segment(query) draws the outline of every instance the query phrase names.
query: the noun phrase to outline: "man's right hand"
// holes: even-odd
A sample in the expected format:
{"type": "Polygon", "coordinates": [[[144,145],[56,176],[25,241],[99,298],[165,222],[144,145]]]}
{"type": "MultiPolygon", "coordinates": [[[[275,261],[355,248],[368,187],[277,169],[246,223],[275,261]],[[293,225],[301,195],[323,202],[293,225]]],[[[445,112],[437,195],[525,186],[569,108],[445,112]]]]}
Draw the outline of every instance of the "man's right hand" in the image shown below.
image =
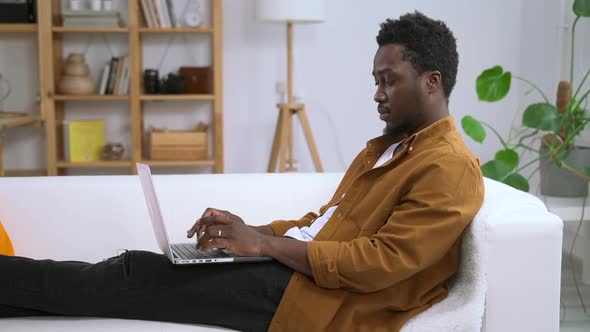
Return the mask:
{"type": "MultiPolygon", "coordinates": [[[[226,211],[222,211],[217,209],[211,208],[207,208],[203,214],[187,232],[187,237],[191,237],[196,233],[198,241],[203,235],[205,231],[206,226],[200,224],[199,221],[203,218],[209,217],[218,214],[223,214],[228,212],[226,211]]],[[[264,225],[262,226],[249,226],[258,232],[264,235],[275,236],[274,230],[268,225],[264,225]]]]}
{"type": "Polygon", "coordinates": [[[258,232],[262,234],[272,236],[276,236],[274,232],[274,231],[270,225],[265,225],[261,226],[249,226],[251,227],[258,232]]]}

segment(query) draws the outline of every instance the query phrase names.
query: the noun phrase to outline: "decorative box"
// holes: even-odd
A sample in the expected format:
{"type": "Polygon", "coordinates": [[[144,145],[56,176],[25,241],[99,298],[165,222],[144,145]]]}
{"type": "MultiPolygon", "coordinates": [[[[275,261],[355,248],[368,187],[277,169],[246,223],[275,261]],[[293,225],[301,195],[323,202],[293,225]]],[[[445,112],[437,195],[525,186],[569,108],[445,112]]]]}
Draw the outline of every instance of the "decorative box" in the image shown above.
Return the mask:
{"type": "Polygon", "coordinates": [[[184,79],[186,86],[186,93],[193,94],[213,94],[213,72],[211,67],[180,67],[179,72],[184,79]]]}
{"type": "Polygon", "coordinates": [[[208,135],[207,131],[200,131],[196,130],[192,131],[153,129],[150,132],[150,154],[152,160],[202,160],[208,158],[208,135]]]}

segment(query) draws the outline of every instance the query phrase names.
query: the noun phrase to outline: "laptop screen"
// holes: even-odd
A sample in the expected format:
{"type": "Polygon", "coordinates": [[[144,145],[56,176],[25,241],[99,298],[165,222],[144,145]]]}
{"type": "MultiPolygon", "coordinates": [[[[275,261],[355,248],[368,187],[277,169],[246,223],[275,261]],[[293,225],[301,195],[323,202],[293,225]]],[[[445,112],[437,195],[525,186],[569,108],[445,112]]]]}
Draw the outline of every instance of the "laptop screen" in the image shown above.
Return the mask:
{"type": "Polygon", "coordinates": [[[172,254],[169,243],[169,239],[159,204],[149,166],[145,164],[136,163],[139,177],[148,209],[155,236],[159,246],[163,253],[173,260],[172,254]]]}

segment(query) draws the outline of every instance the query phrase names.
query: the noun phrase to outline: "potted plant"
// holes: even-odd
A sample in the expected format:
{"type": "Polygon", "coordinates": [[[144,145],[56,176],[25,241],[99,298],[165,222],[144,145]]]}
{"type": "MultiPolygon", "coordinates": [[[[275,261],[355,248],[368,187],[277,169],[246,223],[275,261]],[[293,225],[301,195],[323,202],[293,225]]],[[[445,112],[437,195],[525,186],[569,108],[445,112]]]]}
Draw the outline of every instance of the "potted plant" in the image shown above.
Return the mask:
{"type": "Polygon", "coordinates": [[[484,176],[497,180],[524,191],[529,191],[529,180],[537,171],[541,170],[541,192],[547,195],[570,196],[587,196],[587,182],[590,178],[590,149],[576,146],[574,140],[589,122],[590,118],[584,108],[588,104],[590,89],[583,92],[582,88],[590,73],[588,68],[580,82],[574,82],[574,53],[576,25],[581,18],[590,16],[590,0],[575,0],[573,6],[575,17],[572,25],[571,36],[570,82],[559,82],[556,104],[552,103],[537,85],[524,78],[518,77],[498,66],[484,70],[476,79],[476,89],[479,100],[489,102],[496,102],[508,94],[513,78],[521,81],[531,87],[532,91],[537,92],[542,101],[527,106],[522,117],[522,126],[511,129],[508,138],[504,138],[491,126],[470,116],[463,117],[461,123],[463,129],[468,136],[481,144],[487,136],[486,128],[491,129],[503,147],[495,153],[495,158],[481,165],[484,176]],[[534,152],[534,159],[524,162],[523,155],[534,152]],[[556,176],[565,176],[565,179],[555,179],[556,176]],[[526,170],[530,171],[527,177],[523,175],[526,170]]]}

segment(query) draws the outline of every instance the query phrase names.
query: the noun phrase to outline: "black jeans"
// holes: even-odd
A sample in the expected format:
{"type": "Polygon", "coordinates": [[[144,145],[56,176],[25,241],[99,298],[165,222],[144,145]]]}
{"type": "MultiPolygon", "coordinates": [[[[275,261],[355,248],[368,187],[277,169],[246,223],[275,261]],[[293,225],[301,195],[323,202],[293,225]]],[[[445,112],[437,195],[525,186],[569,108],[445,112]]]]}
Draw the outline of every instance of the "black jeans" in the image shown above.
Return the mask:
{"type": "Polygon", "coordinates": [[[163,255],[141,251],[131,251],[96,264],[70,261],[35,260],[19,257],[0,256],[0,318],[45,315],[58,315],[134,319],[214,325],[247,331],[266,331],[292,274],[293,270],[275,261],[252,263],[218,264],[207,264],[192,266],[175,266],[163,255]]]}

